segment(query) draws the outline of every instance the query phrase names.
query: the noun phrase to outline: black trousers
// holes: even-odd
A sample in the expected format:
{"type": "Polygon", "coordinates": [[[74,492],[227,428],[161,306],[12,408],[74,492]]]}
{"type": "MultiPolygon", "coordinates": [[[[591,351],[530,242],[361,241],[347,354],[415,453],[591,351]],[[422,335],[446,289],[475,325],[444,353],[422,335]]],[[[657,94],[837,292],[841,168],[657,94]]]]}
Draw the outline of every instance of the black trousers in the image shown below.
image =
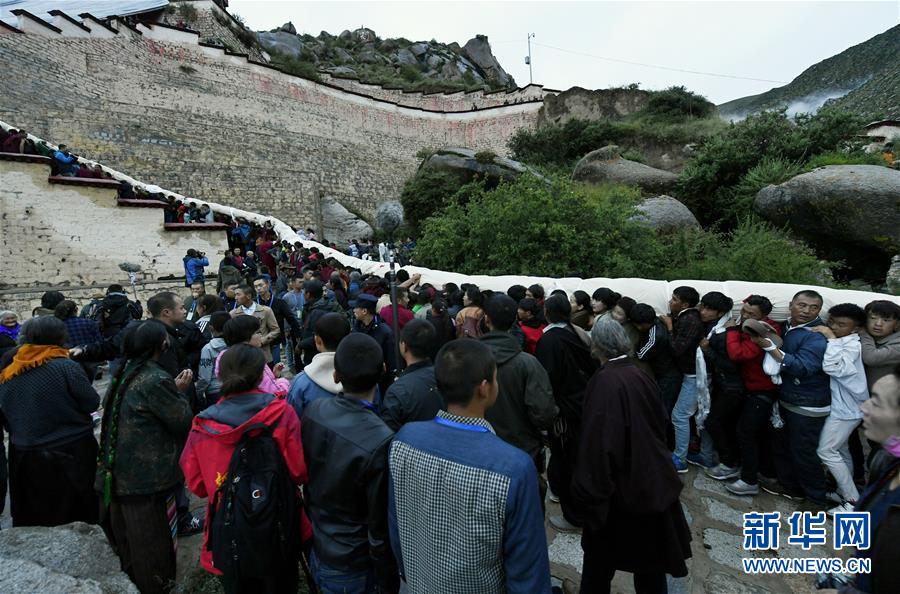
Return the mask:
{"type": "Polygon", "coordinates": [[[775,432],[771,425],[770,420],[774,393],[752,393],[747,396],[738,421],[737,434],[742,463],[741,479],[748,484],[756,486],[758,473],[771,478],[776,474],[773,461],[771,445],[775,432]]]}
{"type": "Polygon", "coordinates": [[[776,433],[775,446],[775,463],[778,480],[789,491],[804,495],[815,503],[826,504],[825,491],[825,474],[820,460],[817,454],[817,449],[822,428],[827,417],[810,417],[791,412],[781,405],[780,413],[784,423],[784,429],[776,433]]]}
{"type": "Polygon", "coordinates": [[[9,474],[12,526],[57,526],[77,521],[94,524],[98,522],[98,502],[93,486],[95,477],[98,446],[93,434],[87,434],[70,442],[48,448],[21,450],[10,443],[9,460],[9,474]]]}
{"type": "Polygon", "coordinates": [[[107,534],[120,559],[123,569],[143,594],[163,594],[172,590],[175,584],[176,572],[176,556],[169,518],[169,508],[172,492],[124,497],[113,497],[108,512],[107,534]]]}
{"type": "Polygon", "coordinates": [[[675,444],[674,427],[671,422],[671,415],[679,394],[683,380],[683,374],[672,374],[656,378],[657,384],[660,390],[664,406],[667,413],[667,426],[666,430],[667,446],[669,449],[674,451],[675,444]]]}
{"type": "Polygon", "coordinates": [[[712,395],[710,411],[706,420],[705,427],[711,438],[718,453],[720,463],[730,467],[735,467],[740,464],[741,453],[737,435],[737,427],[746,398],[742,392],[729,390],[719,390],[712,395]]]}
{"type": "Polygon", "coordinates": [[[299,581],[299,563],[293,563],[273,572],[271,577],[263,579],[238,579],[221,576],[221,580],[225,594],[293,594],[298,591],[299,581]]]}
{"type": "Polygon", "coordinates": [[[570,486],[575,466],[578,444],[577,436],[581,434],[574,427],[570,426],[564,438],[551,434],[549,440],[551,454],[547,469],[547,479],[550,488],[560,500],[560,504],[564,518],[574,525],[579,525],[571,511],[572,503],[570,493],[570,486]]]}
{"type": "MultiPolygon", "coordinates": [[[[596,555],[588,551],[584,551],[583,570],[580,589],[580,594],[611,594],[611,581],[615,575],[616,569],[607,565],[607,560],[601,555],[596,555]]],[[[668,593],[665,573],[637,573],[633,574],[634,589],[636,594],[664,594],[668,593]]]]}

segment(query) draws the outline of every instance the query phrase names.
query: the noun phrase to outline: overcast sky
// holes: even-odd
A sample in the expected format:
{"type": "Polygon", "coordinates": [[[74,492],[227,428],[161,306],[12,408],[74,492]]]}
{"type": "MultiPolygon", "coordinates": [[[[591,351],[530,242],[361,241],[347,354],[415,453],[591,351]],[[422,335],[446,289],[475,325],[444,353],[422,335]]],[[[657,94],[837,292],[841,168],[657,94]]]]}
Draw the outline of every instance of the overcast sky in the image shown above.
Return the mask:
{"type": "Polygon", "coordinates": [[[807,67],[886,30],[900,22],[900,0],[824,2],[687,2],[675,1],[637,2],[527,2],[509,1],[477,2],[455,1],[380,2],[231,0],[229,10],[242,16],[253,30],[269,30],[291,20],[299,33],[317,34],[323,30],[332,34],[366,25],[380,36],[464,43],[478,33],[488,35],[495,56],[521,87],[530,81],[524,58],[527,53],[526,33],[533,32],[532,56],[534,82],[559,90],[579,86],[594,89],[639,82],[642,88],[657,89],[679,84],[701,93],[717,103],[765,91],[782,83],[709,76],[614,62],[599,57],[716,74],[789,82],[807,67]]]}

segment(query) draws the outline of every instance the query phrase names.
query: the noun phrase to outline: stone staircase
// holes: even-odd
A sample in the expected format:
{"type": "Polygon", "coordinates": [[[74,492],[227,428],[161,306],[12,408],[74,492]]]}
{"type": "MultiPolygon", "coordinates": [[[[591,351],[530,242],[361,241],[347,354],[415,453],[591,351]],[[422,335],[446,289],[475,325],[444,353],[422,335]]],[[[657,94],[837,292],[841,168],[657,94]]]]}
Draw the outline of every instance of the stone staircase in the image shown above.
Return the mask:
{"type": "Polygon", "coordinates": [[[4,260],[3,284],[14,286],[29,286],[38,283],[92,284],[122,277],[118,264],[127,261],[140,265],[142,270],[139,278],[146,281],[183,276],[182,258],[188,249],[193,248],[213,256],[223,253],[227,246],[228,225],[223,223],[165,223],[162,210],[167,206],[161,200],[119,199],[120,179],[95,179],[49,175],[51,159],[42,156],[0,153],[0,215],[4,223],[4,231],[0,239],[4,260]],[[116,211],[122,207],[131,209],[126,217],[116,211]]]}

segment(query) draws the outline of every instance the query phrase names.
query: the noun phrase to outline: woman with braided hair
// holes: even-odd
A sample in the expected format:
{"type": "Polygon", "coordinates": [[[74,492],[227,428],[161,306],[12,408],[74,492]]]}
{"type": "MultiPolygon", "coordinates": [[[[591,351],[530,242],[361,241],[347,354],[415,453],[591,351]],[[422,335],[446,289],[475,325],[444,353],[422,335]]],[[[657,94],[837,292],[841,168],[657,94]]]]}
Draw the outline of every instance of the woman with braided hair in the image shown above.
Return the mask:
{"type": "Polygon", "coordinates": [[[169,347],[167,328],[156,319],[126,327],[123,348],[126,362],[112,379],[105,399],[96,487],[101,496],[104,512],[103,525],[122,563],[122,567],[143,594],[168,592],[174,584],[176,567],[175,544],[174,540],[176,517],[175,490],[182,488],[183,478],[177,461],[189,431],[192,416],[190,404],[182,392],[192,380],[192,372],[187,369],[174,378],[158,363],[158,359],[169,347]]]}

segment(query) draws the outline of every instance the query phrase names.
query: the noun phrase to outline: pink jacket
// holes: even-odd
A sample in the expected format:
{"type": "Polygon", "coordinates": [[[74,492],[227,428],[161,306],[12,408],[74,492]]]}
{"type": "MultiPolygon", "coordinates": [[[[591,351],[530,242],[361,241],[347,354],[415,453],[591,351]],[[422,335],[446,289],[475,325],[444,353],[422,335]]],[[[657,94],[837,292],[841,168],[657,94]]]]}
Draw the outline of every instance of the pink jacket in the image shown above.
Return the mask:
{"type": "MultiPolygon", "coordinates": [[[[257,388],[258,392],[273,394],[277,396],[286,396],[290,388],[290,381],[284,378],[276,378],[270,367],[264,365],[263,377],[257,388]]],[[[226,349],[217,356],[214,366],[214,377],[219,378],[219,363],[221,356],[228,350],[226,349]]]]}

